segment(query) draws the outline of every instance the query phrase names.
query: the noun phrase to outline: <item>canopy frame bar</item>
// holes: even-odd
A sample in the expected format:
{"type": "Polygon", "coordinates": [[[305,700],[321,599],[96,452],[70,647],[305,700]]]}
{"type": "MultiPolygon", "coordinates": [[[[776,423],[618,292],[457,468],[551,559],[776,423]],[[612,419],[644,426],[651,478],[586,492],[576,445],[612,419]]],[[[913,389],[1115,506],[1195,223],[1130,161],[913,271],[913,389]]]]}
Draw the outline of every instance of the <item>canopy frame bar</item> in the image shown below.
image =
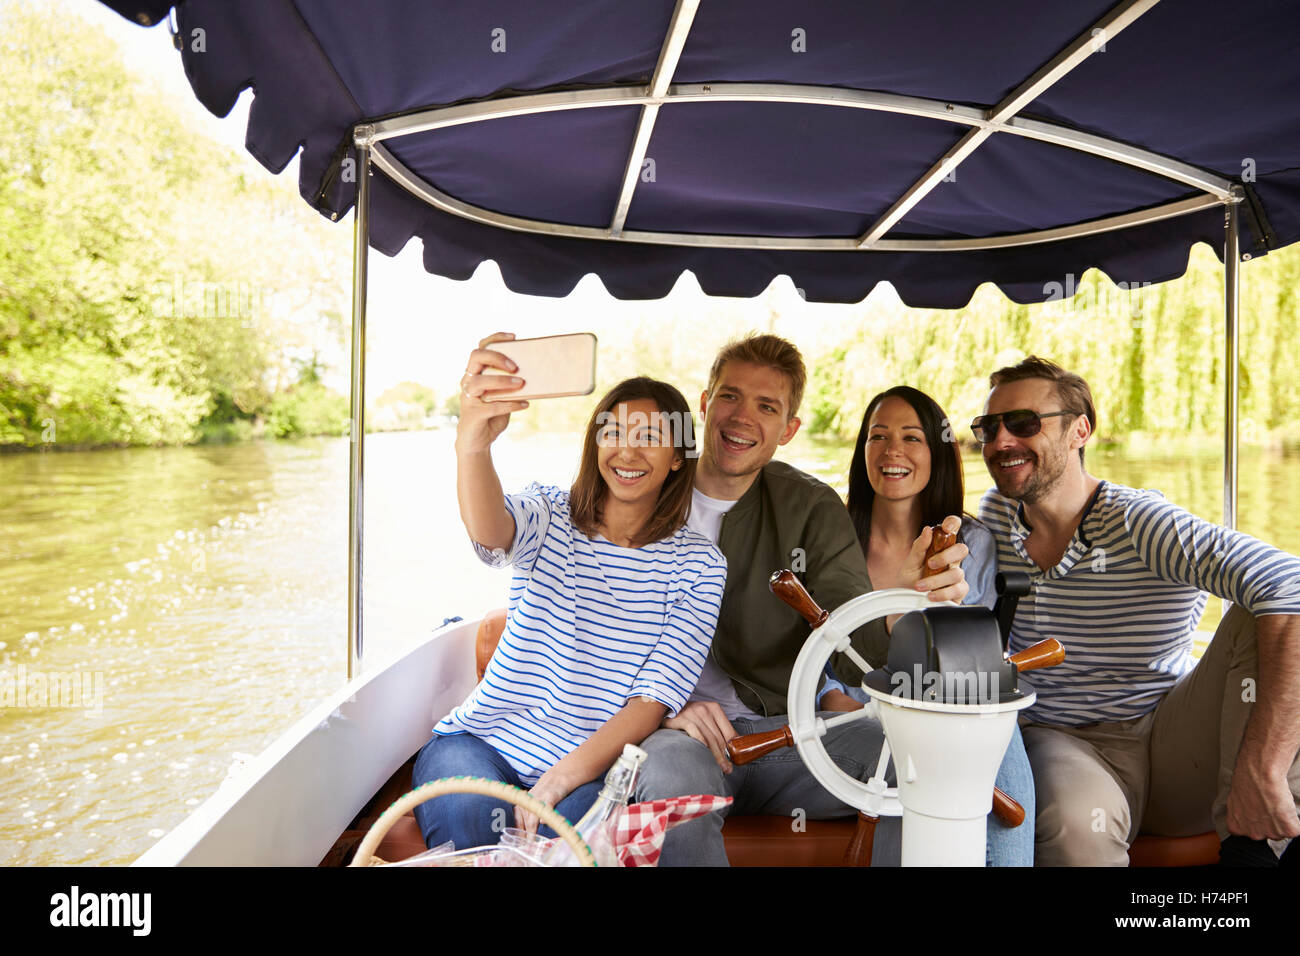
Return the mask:
{"type": "Polygon", "coordinates": [[[860,245],[866,246],[883,237],[936,187],[950,175],[955,176],[955,169],[999,128],[1048,89],[1080,65],[1109,40],[1157,4],[1160,0],[1127,0],[1107,13],[988,112],[986,119],[990,125],[970,130],[894,203],[861,237],[860,245]]]}
{"type": "MultiPolygon", "coordinates": [[[[641,169],[660,107],[654,103],[643,105],[632,147],[628,160],[619,196],[609,229],[609,237],[616,238],[622,234],[632,198],[641,174],[641,169]]],[[[661,97],[666,93],[675,71],[701,0],[677,0],[668,31],[649,88],[651,97],[661,97]]]]}
{"type": "Polygon", "coordinates": [[[1105,14],[1089,28],[1078,36],[1060,53],[1037,71],[995,107],[988,118],[995,124],[1001,124],[1014,116],[1098,51],[1104,51],[1105,44],[1154,7],[1160,0],[1125,0],[1105,14]]]}
{"type": "Polygon", "coordinates": [[[363,486],[365,421],[364,406],[365,338],[368,273],[369,224],[372,129],[364,125],[354,129],[354,141],[357,147],[358,191],[354,214],[353,277],[349,439],[349,517],[347,677],[349,681],[360,674],[363,650],[363,486]]]}
{"type": "Polygon", "coordinates": [[[383,146],[376,144],[372,152],[372,162],[399,185],[437,209],[481,223],[515,231],[593,240],[610,240],[659,245],[777,250],[921,252],[948,252],[1017,247],[1081,237],[1201,211],[1224,202],[1214,195],[1200,195],[1125,214],[1055,228],[1000,236],[961,239],[881,239],[864,248],[855,237],[831,238],[774,237],[625,230],[619,237],[611,237],[605,228],[562,224],[513,216],[479,207],[444,193],[413,174],[383,146]]]}
{"type": "Polygon", "coordinates": [[[939,100],[888,93],[799,84],[715,83],[711,84],[673,84],[661,98],[652,96],[646,87],[615,87],[518,95],[446,107],[438,107],[372,123],[376,142],[463,124],[517,116],[576,109],[705,102],[777,102],[859,109],[903,114],[973,126],[992,126],[994,131],[1038,139],[1121,162],[1215,195],[1221,202],[1230,199],[1232,180],[1143,148],[1045,121],[1014,117],[1001,124],[991,124],[986,118],[987,110],[939,100]]]}
{"type": "Polygon", "coordinates": [[[672,85],[663,96],[655,97],[647,87],[624,87],[532,94],[426,110],[366,125],[374,128],[373,162],[405,189],[446,212],[487,224],[520,231],[577,238],[688,246],[720,246],[733,248],[868,251],[951,251],[1030,245],[1120,228],[1197,210],[1184,207],[1186,199],[1115,217],[1013,235],[956,239],[879,239],[865,244],[855,237],[833,238],[732,235],[638,231],[558,223],[495,212],[446,194],[419,178],[380,142],[406,135],[480,121],[574,109],[640,106],[695,102],[780,102],[862,109],[925,117],[1048,142],[1129,165],[1206,193],[1197,209],[1229,200],[1233,184],[1230,180],[1140,147],[1043,121],[1014,116],[1002,124],[989,123],[987,110],[911,96],[805,85],[736,83],[672,85]]]}

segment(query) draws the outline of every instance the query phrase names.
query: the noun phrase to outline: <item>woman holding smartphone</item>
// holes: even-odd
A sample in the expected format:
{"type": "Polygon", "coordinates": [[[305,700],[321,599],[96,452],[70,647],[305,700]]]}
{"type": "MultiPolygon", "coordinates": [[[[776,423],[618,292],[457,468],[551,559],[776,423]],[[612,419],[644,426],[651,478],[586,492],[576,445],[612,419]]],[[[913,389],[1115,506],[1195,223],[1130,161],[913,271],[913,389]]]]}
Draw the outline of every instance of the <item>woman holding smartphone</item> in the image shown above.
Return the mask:
{"type": "MultiPolygon", "coordinates": [[[[532,484],[522,494],[504,495],[489,452],[513,414],[529,404],[507,397],[525,385],[511,360],[489,346],[515,337],[500,332],[483,340],[471,356],[464,379],[456,442],[458,499],[464,525],[480,558],[492,566],[513,568],[506,628],[481,682],[466,700],[439,723],[415,762],[414,786],[443,777],[467,775],[497,779],[526,789],[570,820],[578,820],[593,803],[606,772],[627,743],[639,743],[682,706],[694,687],[711,642],[725,581],[725,559],[711,542],[686,528],[695,464],[689,405],[673,386],[645,378],[626,379],[599,402],[585,433],[578,476],[569,490],[532,484]]],[[[415,812],[428,847],[452,840],[458,849],[497,843],[511,805],[478,795],[446,795],[420,805],[415,812]]],[[[531,832],[537,818],[519,809],[515,821],[531,832]]]]}
{"type": "MultiPolygon", "coordinates": [[[[943,522],[946,516],[963,515],[964,482],[960,452],[942,408],[925,393],[907,386],[897,386],[872,397],[865,411],[849,471],[848,507],[867,561],[869,578],[874,589],[905,586],[899,575],[912,543],[924,528],[943,522]]],[[[1025,807],[1026,819],[1018,828],[1008,828],[991,816],[989,824],[989,863],[998,866],[1032,866],[1034,830],[1034,792],[1032,776],[1020,732],[1016,727],[995,784],[1025,807]]],[[[962,516],[959,539],[971,552],[962,565],[970,588],[965,602],[992,608],[995,602],[996,549],[992,534],[973,517],[962,516]]],[[[866,695],[858,689],[848,690],[832,678],[825,685],[818,709],[845,711],[861,707],[866,695]]]]}

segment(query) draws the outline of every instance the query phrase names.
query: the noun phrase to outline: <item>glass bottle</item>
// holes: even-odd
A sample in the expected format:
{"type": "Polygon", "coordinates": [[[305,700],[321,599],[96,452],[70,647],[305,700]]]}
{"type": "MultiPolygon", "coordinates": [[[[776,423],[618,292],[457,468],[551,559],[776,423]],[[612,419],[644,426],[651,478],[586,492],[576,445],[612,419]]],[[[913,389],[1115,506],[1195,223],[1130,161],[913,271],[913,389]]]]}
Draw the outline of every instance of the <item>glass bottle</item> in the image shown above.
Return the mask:
{"type": "MultiPolygon", "coordinates": [[[[618,863],[614,840],[617,822],[622,811],[628,805],[640,767],[647,757],[646,751],[632,744],[626,744],[622,753],[607,773],[604,784],[591,808],[573,827],[592,851],[598,867],[616,867],[618,863]]],[[[560,838],[543,858],[543,866],[577,866],[578,862],[572,849],[560,838]]]]}

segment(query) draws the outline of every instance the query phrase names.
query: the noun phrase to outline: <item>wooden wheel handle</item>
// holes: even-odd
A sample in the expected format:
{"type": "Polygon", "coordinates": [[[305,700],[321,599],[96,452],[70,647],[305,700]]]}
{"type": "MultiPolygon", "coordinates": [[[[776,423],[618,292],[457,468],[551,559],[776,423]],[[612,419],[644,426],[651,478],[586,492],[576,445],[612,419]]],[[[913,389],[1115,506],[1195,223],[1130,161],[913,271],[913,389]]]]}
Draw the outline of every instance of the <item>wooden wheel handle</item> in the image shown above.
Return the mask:
{"type": "Polygon", "coordinates": [[[999,820],[1005,825],[1012,828],[1020,826],[1024,822],[1025,812],[1022,805],[998,788],[994,787],[993,796],[992,811],[999,820]]]}
{"type": "Polygon", "coordinates": [[[1029,647],[1009,657],[1008,661],[1015,665],[1018,671],[1023,671],[1051,666],[1061,663],[1065,658],[1065,651],[1058,639],[1047,639],[1029,647]]]}
{"type": "Polygon", "coordinates": [[[812,628],[817,628],[828,618],[829,613],[818,606],[791,570],[783,569],[773,573],[769,581],[769,589],[778,597],[802,616],[812,628]]]}
{"type": "Polygon", "coordinates": [[[874,833],[878,818],[859,811],[856,830],[846,850],[844,859],[845,865],[853,867],[870,867],[874,841],[874,833]]]}
{"type": "Polygon", "coordinates": [[[734,764],[741,765],[748,763],[768,753],[795,744],[789,724],[775,730],[743,736],[735,737],[728,741],[726,749],[729,757],[734,764]]]}
{"type": "Polygon", "coordinates": [[[957,543],[957,533],[948,532],[940,524],[932,527],[932,540],[923,559],[923,568],[925,572],[930,573],[941,569],[930,569],[928,562],[941,552],[957,543]]]}

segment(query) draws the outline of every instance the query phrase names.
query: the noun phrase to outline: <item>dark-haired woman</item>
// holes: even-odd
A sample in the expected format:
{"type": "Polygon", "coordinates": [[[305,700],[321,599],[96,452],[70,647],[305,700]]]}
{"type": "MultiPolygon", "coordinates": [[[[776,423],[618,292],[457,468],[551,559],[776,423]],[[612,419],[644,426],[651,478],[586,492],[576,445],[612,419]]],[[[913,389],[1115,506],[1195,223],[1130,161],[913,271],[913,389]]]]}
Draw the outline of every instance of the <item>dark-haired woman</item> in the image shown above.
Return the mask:
{"type": "MultiPolygon", "coordinates": [[[[456,444],[460,513],[476,551],[490,566],[514,565],[506,627],[482,680],[466,700],[439,723],[415,762],[413,783],[460,775],[487,777],[522,787],[572,821],[580,818],[594,801],[606,772],[627,743],[639,743],[684,704],[697,680],[712,639],[725,581],[725,560],[713,544],[685,527],[695,468],[689,406],[675,387],[647,378],[626,379],[603,397],[587,425],[578,476],[570,490],[532,484],[522,494],[504,495],[490,456],[490,446],[525,402],[483,399],[519,389],[523,380],[483,373],[490,367],[513,374],[513,362],[489,346],[514,336],[499,334],[485,339],[471,356],[464,380],[456,444]]],[[[509,803],[475,795],[449,795],[421,804],[415,812],[428,847],[452,840],[459,849],[496,843],[511,810],[509,803]]],[[[534,815],[516,810],[516,824],[530,831],[537,825],[534,815]]]]}
{"type": "MultiPolygon", "coordinates": [[[[900,586],[899,572],[921,528],[938,524],[948,515],[963,515],[964,485],[960,451],[943,411],[927,394],[908,386],[897,386],[875,396],[867,406],[850,466],[847,505],[865,555],[874,589],[900,586]]],[[[969,587],[965,603],[992,606],[995,600],[996,552],[992,534],[974,518],[963,517],[959,539],[971,552],[962,565],[969,587]]]]}
{"type": "MultiPolygon", "coordinates": [[[[924,527],[941,523],[947,515],[963,515],[964,484],[960,452],[942,408],[924,392],[902,385],[873,396],[865,412],[850,467],[847,505],[867,560],[869,577],[874,590],[905,585],[898,575],[913,542],[924,527]]],[[[1032,866],[1035,810],[1033,780],[1020,732],[1016,727],[995,784],[1025,807],[1026,819],[1018,828],[1008,828],[990,816],[988,840],[990,866],[1032,866]]],[[[995,543],[990,532],[974,518],[963,516],[959,538],[971,552],[962,565],[970,588],[965,603],[993,607],[996,600],[994,581],[997,571],[995,543]]],[[[835,680],[828,680],[818,709],[851,710],[861,706],[865,696],[859,689],[847,690],[835,680]]]]}

